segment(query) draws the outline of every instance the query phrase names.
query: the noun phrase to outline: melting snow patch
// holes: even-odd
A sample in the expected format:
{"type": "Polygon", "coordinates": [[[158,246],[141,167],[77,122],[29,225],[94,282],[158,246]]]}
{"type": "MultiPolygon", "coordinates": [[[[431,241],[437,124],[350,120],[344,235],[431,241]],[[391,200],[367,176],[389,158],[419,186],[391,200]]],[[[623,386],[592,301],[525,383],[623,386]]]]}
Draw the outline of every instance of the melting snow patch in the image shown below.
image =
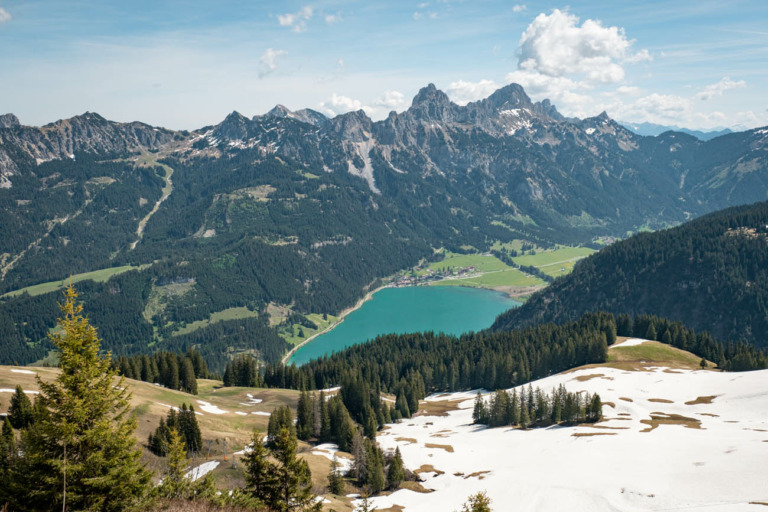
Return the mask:
{"type": "Polygon", "coordinates": [[[640,345],[644,343],[649,340],[634,338],[630,338],[632,339],[628,339],[622,343],[616,345],[614,346],[628,347],[633,346],[640,345]]]}
{"type": "Polygon", "coordinates": [[[167,408],[172,409],[176,411],[180,411],[181,410],[177,407],[166,404],[161,403],[159,402],[155,402],[155,404],[160,405],[167,408]]]}
{"type": "Polygon", "coordinates": [[[220,463],[219,461],[208,461],[194,468],[185,475],[185,476],[193,481],[197,480],[215,469],[220,463]]]}
{"type": "Polygon", "coordinates": [[[588,128],[584,131],[589,135],[590,135],[594,133],[596,131],[595,128],[588,128]]]}
{"type": "Polygon", "coordinates": [[[243,416],[247,416],[248,414],[249,413],[238,411],[236,411],[235,414],[243,416]]]}
{"type": "MultiPolygon", "coordinates": [[[[0,388],[0,393],[15,393],[15,389],[5,388],[0,388]]],[[[39,391],[22,390],[27,394],[39,394],[39,391]]]]}
{"type": "MultiPolygon", "coordinates": [[[[335,453],[339,451],[338,445],[331,443],[325,443],[317,446],[310,452],[314,455],[322,456],[332,460],[335,453]]],[[[343,473],[351,470],[353,461],[347,458],[337,457],[337,460],[343,473]]]]}
{"type": "Polygon", "coordinates": [[[208,402],[197,400],[198,404],[200,404],[200,408],[207,413],[214,414],[218,415],[227,413],[227,411],[221,409],[217,406],[213,405],[208,402]]]}
{"type": "Polygon", "coordinates": [[[12,368],[10,371],[14,373],[29,374],[35,375],[34,374],[37,372],[29,371],[30,370],[14,369],[12,368]]]}
{"type": "Polygon", "coordinates": [[[270,416],[271,414],[271,413],[263,411],[255,411],[257,412],[253,412],[250,414],[266,416],[270,416]]]}

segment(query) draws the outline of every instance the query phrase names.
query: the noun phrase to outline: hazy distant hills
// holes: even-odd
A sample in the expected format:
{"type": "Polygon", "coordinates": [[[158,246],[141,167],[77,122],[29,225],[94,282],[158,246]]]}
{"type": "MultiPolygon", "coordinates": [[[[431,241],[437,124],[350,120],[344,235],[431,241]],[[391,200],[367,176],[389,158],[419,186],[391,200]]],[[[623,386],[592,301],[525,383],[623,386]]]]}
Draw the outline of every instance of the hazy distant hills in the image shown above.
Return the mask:
{"type": "Polygon", "coordinates": [[[492,329],[503,330],[553,321],[560,322],[575,318],[588,311],[607,311],[616,313],[651,314],[681,321],[692,328],[708,331],[720,340],[746,341],[761,346],[768,346],[768,202],[748,206],[736,207],[704,216],[675,228],[653,233],[642,233],[607,247],[577,264],[571,274],[557,280],[549,287],[535,294],[521,307],[499,315],[492,329]]]}
{"type": "MultiPolygon", "coordinates": [[[[520,85],[511,84],[482,100],[459,107],[432,84],[420,90],[407,110],[374,123],[362,110],[330,118],[310,109],[293,112],[281,106],[250,118],[234,112],[220,123],[190,132],[176,132],[139,123],[115,123],[91,112],[38,128],[24,126],[11,114],[0,117],[0,293],[86,271],[122,265],[144,266],[105,283],[82,285],[117,353],[130,353],[153,341],[195,344],[215,335],[209,327],[181,336],[182,327],[229,308],[246,308],[263,318],[266,305],[290,305],[295,313],[336,312],[353,303],[376,278],[388,275],[433,254],[434,247],[486,250],[494,240],[526,239],[544,245],[554,242],[583,243],[604,235],[623,236],[640,228],[663,228],[717,209],[768,199],[768,129],[728,134],[706,142],[676,131],[647,138],[636,134],[604,115],[581,120],[564,118],[549,101],[532,102],[520,85]]],[[[39,341],[54,322],[56,294],[0,301],[0,328],[20,361],[42,355],[39,341]]]]}
{"type": "Polygon", "coordinates": [[[693,130],[676,126],[668,126],[645,122],[641,123],[635,123],[620,121],[618,122],[638,135],[649,136],[657,136],[669,131],[681,132],[695,137],[703,141],[707,141],[720,136],[729,134],[734,132],[728,128],[709,130],[711,131],[693,130]]]}

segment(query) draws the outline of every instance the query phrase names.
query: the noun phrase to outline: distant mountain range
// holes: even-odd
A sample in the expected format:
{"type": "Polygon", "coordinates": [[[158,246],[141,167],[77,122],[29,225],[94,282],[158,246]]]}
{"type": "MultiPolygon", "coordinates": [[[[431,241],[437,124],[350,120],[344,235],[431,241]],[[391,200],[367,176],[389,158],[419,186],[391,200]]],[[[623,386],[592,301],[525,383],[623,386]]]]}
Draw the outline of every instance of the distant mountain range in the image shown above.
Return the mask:
{"type": "Polygon", "coordinates": [[[636,314],[649,314],[676,320],[698,330],[706,330],[720,340],[742,341],[768,348],[768,201],[753,205],[737,207],[707,215],[674,228],[653,233],[642,233],[608,247],[579,262],[570,274],[557,280],[547,288],[535,294],[522,306],[499,316],[493,326],[493,330],[505,330],[549,322],[563,322],[580,317],[584,312],[597,311],[636,314]]]}
{"type": "Polygon", "coordinates": [[[645,122],[641,123],[636,123],[621,121],[618,122],[638,135],[649,136],[657,136],[669,131],[681,132],[697,138],[703,141],[707,141],[720,136],[732,133],[734,132],[728,128],[716,129],[707,131],[697,130],[693,130],[676,126],[668,126],[645,122]]]}
{"type": "MultiPolygon", "coordinates": [[[[723,207],[768,199],[768,129],[755,129],[704,141],[676,131],[653,137],[640,136],[604,115],[583,119],[565,119],[549,101],[532,102],[520,85],[510,84],[482,100],[459,107],[432,84],[420,90],[407,110],[374,123],[362,110],[330,118],[310,109],[293,112],[281,106],[251,119],[234,112],[220,123],[190,132],[169,130],[140,123],[115,123],[92,112],[39,127],[23,126],[12,113],[0,117],[0,293],[86,271],[122,265],[142,266],[109,282],[81,285],[116,353],[133,353],[152,343],[194,344],[213,334],[213,325],[185,335],[185,326],[230,308],[248,308],[261,318],[287,304],[295,314],[338,311],[353,303],[374,280],[412,265],[442,246],[458,251],[487,250],[494,240],[524,239],[544,246],[555,242],[590,243],[598,236],[622,236],[642,228],[663,228],[723,207]]],[[[4,299],[0,304],[0,329],[19,362],[43,355],[40,343],[54,320],[56,295],[4,299]],[[38,314],[50,306],[48,318],[38,314]]],[[[237,338],[235,329],[229,331],[241,349],[252,341],[237,338]]],[[[223,341],[217,352],[223,358],[228,346],[223,341]]],[[[249,347],[264,355],[265,348],[249,347]]]]}

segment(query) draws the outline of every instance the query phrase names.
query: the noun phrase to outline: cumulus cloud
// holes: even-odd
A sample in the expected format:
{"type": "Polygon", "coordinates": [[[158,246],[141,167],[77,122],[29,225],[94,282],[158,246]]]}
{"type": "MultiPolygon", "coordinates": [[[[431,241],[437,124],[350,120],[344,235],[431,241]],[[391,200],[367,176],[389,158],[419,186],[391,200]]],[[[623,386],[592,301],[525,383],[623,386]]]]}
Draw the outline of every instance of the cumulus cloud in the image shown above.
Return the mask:
{"type": "Polygon", "coordinates": [[[403,93],[393,90],[385,92],[383,96],[378,99],[374,102],[374,106],[381,107],[389,111],[396,110],[400,110],[407,107],[407,102],[403,93]]]}
{"type": "Polygon", "coordinates": [[[11,20],[12,16],[4,8],[0,7],[0,25],[5,23],[11,20]]]}
{"type": "Polygon", "coordinates": [[[286,54],[287,52],[280,50],[276,50],[272,48],[268,48],[261,56],[259,60],[260,63],[259,68],[259,77],[262,78],[270,74],[278,69],[278,60],[281,56],[286,54]]]}
{"type": "Polygon", "coordinates": [[[517,13],[526,11],[527,10],[527,6],[522,4],[518,4],[513,6],[513,12],[517,13]]]}
{"type": "Polygon", "coordinates": [[[492,80],[483,79],[477,82],[469,82],[461,80],[450,83],[445,92],[455,104],[461,105],[465,105],[470,102],[479,100],[487,97],[495,91],[500,88],[499,84],[492,80]]]}
{"type": "Polygon", "coordinates": [[[359,100],[346,96],[333,93],[330,98],[324,101],[319,104],[320,110],[331,117],[352,111],[363,110],[367,115],[373,119],[383,119],[391,110],[401,111],[408,107],[408,103],[403,93],[395,90],[388,90],[383,95],[369,103],[365,103],[359,100]]]}
{"type": "Polygon", "coordinates": [[[579,18],[567,12],[556,9],[550,14],[539,14],[523,33],[519,43],[519,69],[555,77],[570,75],[580,75],[592,82],[603,83],[615,83],[621,81],[625,75],[623,63],[649,59],[650,55],[645,49],[635,54],[631,53],[632,40],[627,39],[623,28],[615,27],[604,27],[600,21],[588,19],[579,26],[579,18]]]}
{"type": "Polygon", "coordinates": [[[339,115],[347,112],[361,110],[366,110],[367,107],[360,101],[346,96],[333,93],[329,99],[320,103],[320,107],[323,112],[331,116],[339,115]]]}
{"type": "Polygon", "coordinates": [[[325,24],[332,25],[340,21],[341,21],[341,16],[338,14],[329,14],[324,17],[325,24]]]}
{"type": "Polygon", "coordinates": [[[288,13],[277,16],[279,24],[286,27],[290,27],[293,32],[302,32],[306,30],[306,22],[313,17],[313,10],[311,6],[306,6],[296,13],[288,13]]]}
{"type": "Polygon", "coordinates": [[[724,77],[717,83],[706,86],[703,90],[696,94],[697,99],[704,101],[717,97],[722,96],[725,91],[733,89],[742,88],[746,86],[746,82],[742,80],[734,81],[729,78],[731,77],[724,77]]]}

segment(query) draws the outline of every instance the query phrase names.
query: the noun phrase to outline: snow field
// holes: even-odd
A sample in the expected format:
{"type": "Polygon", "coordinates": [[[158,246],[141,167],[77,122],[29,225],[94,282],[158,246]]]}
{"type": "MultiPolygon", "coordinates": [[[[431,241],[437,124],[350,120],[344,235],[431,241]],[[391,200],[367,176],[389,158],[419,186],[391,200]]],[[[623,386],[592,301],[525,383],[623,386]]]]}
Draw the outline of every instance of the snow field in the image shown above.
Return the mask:
{"type": "Polygon", "coordinates": [[[470,494],[485,490],[493,501],[494,510],[539,511],[627,511],[679,509],[698,509],[731,511],[760,509],[748,502],[768,502],[768,370],[740,373],[727,373],[656,368],[645,371],[627,371],[601,367],[560,374],[532,383],[547,392],[562,383],[570,391],[598,392],[602,399],[604,420],[595,425],[524,430],[505,427],[491,429],[470,424],[474,393],[443,395],[428,400],[460,399],[459,408],[443,416],[420,416],[392,425],[376,437],[385,450],[400,448],[406,467],[413,471],[426,464],[443,473],[421,473],[424,487],[436,491],[426,494],[403,490],[371,500],[380,510],[397,504],[409,511],[459,509],[470,494]],[[677,424],[655,424],[654,416],[677,424]]]}

